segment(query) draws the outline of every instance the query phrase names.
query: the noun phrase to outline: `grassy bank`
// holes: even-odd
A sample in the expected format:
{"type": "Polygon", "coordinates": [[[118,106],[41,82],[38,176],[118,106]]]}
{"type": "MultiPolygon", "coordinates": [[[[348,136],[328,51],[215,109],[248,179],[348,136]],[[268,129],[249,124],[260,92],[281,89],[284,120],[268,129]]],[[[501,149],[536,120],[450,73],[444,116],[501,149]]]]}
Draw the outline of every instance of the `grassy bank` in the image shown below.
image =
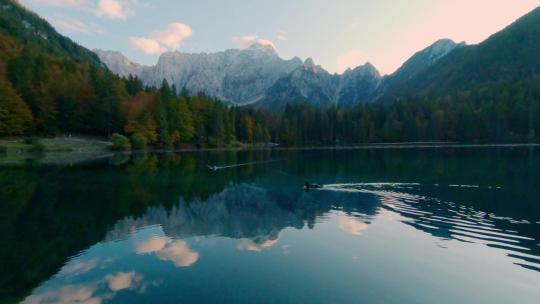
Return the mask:
{"type": "Polygon", "coordinates": [[[38,159],[43,162],[60,163],[64,163],[79,162],[88,159],[96,158],[102,155],[110,153],[111,142],[102,139],[94,138],[62,136],[63,137],[45,138],[20,138],[0,139],[0,163],[17,163],[32,159],[38,159]]]}

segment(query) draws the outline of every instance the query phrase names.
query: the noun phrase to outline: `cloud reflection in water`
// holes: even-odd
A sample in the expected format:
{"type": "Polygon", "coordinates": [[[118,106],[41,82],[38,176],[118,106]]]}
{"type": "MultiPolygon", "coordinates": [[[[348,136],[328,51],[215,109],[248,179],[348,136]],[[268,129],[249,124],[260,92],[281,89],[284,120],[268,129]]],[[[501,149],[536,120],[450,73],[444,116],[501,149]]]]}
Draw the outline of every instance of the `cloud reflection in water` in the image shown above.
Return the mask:
{"type": "Polygon", "coordinates": [[[163,236],[152,236],[146,240],[136,244],[135,251],[138,254],[149,254],[154,253],[160,260],[167,261],[172,261],[176,267],[188,267],[198,261],[199,257],[199,253],[191,249],[184,240],[172,240],[171,238],[163,236]]]}

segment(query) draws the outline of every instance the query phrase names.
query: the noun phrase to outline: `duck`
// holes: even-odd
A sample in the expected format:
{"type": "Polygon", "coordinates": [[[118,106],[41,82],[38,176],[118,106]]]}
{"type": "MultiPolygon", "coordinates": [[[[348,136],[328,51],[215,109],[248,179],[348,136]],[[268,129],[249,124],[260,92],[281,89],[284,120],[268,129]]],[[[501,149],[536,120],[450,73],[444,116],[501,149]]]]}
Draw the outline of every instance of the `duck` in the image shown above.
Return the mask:
{"type": "Polygon", "coordinates": [[[307,191],[309,191],[311,189],[318,189],[323,188],[323,185],[310,183],[311,182],[306,181],[304,185],[304,189],[307,191]]]}

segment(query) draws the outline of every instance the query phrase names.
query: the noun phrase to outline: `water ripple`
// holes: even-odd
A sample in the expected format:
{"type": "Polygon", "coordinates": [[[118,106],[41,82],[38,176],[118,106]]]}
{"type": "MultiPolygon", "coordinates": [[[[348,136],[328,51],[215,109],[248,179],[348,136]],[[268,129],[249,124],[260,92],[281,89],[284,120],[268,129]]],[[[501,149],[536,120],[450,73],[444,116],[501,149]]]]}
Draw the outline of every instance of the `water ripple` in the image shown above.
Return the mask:
{"type": "MultiPolygon", "coordinates": [[[[382,208],[398,213],[403,217],[402,222],[416,229],[421,230],[442,239],[451,239],[473,244],[481,244],[497,250],[501,250],[508,257],[515,260],[514,264],[535,271],[540,271],[540,253],[538,242],[536,238],[523,232],[522,225],[531,225],[538,222],[532,222],[526,219],[517,219],[485,212],[463,204],[441,200],[437,198],[419,195],[422,185],[415,183],[357,183],[353,184],[337,184],[325,185],[323,191],[340,191],[376,194],[382,204],[382,208]]],[[[451,188],[461,188],[471,192],[483,188],[478,185],[447,185],[451,188]]],[[[482,187],[491,191],[502,189],[497,186],[482,187]]],[[[436,188],[442,186],[437,184],[436,188]]]]}

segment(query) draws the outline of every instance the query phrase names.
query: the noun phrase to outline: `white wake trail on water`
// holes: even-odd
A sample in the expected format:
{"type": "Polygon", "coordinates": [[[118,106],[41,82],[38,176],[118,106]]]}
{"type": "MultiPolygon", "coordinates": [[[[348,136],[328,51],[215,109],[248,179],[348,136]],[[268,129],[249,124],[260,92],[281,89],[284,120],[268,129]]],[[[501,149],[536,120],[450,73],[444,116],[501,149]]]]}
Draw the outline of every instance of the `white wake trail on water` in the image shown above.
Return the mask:
{"type": "Polygon", "coordinates": [[[253,165],[263,164],[275,162],[284,161],[284,159],[278,159],[276,160],[260,161],[248,162],[236,164],[220,166],[213,165],[208,165],[208,167],[209,169],[214,171],[221,170],[238,167],[253,165]]]}

